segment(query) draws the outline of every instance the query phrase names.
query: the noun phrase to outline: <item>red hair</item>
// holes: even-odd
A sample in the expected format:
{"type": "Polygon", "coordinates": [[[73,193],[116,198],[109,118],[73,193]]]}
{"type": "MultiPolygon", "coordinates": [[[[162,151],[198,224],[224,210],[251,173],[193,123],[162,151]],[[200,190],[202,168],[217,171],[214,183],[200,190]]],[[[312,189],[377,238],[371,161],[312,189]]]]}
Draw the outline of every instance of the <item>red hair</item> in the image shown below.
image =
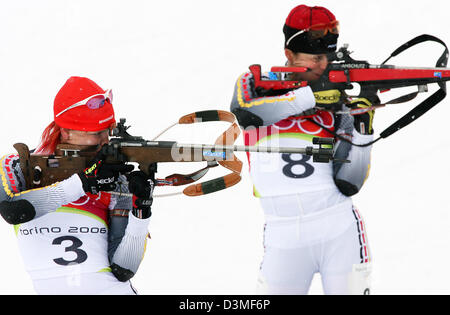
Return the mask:
{"type": "Polygon", "coordinates": [[[33,154],[36,155],[50,155],[55,153],[56,147],[61,141],[61,128],[52,121],[46,128],[42,134],[40,141],[33,154]]]}

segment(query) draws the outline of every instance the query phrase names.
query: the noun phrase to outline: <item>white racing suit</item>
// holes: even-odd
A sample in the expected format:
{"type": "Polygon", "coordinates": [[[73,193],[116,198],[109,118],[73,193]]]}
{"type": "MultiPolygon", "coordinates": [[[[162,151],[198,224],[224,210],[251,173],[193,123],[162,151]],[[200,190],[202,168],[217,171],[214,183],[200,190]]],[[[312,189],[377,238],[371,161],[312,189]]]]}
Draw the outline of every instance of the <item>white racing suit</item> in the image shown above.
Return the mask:
{"type": "MultiPolygon", "coordinates": [[[[358,147],[337,139],[335,157],[350,160],[352,163],[342,163],[334,161],[329,163],[313,163],[311,156],[296,154],[248,153],[250,173],[254,186],[254,195],[260,199],[265,216],[264,239],[264,256],[261,264],[258,288],[260,294],[307,294],[314,274],[320,272],[325,294],[366,294],[370,293],[369,280],[371,259],[364,222],[358,210],[354,207],[350,196],[359,191],[368,175],[371,147],[358,147]]],[[[315,104],[315,96],[309,87],[300,88],[279,96],[261,96],[254,90],[252,73],[245,73],[238,79],[230,109],[237,117],[244,132],[245,145],[277,146],[284,147],[300,147],[312,146],[312,137],[334,137],[330,132],[298,115],[315,104]]],[[[373,135],[361,135],[353,128],[353,120],[352,116],[336,115],[327,111],[317,111],[312,119],[328,129],[346,137],[356,144],[366,144],[372,140],[373,135]]]]}
{"type": "MultiPolygon", "coordinates": [[[[25,181],[19,163],[18,155],[6,155],[0,161],[0,175],[1,179],[0,200],[10,202],[3,204],[14,206],[14,202],[21,200],[28,200],[37,212],[33,220],[14,226],[15,232],[26,269],[31,277],[35,290],[39,294],[137,294],[128,279],[119,281],[112,272],[111,266],[118,266],[135,274],[144,255],[147,240],[149,219],[140,219],[133,216],[130,210],[132,206],[131,197],[119,196],[104,192],[94,195],[84,192],[78,175],[73,175],[68,179],[43,188],[25,190],[25,181]],[[110,216],[113,211],[126,214],[126,216],[110,216]]],[[[127,183],[118,186],[117,191],[128,193],[127,183]]],[[[121,182],[126,180],[121,176],[121,182]]]]}

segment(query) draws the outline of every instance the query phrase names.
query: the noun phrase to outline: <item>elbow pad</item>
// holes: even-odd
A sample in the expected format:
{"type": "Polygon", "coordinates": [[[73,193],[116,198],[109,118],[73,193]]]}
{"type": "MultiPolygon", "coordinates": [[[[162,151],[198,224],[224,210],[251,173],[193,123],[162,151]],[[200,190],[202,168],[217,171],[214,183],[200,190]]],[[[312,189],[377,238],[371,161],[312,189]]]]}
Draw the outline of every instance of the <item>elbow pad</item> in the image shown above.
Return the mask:
{"type": "Polygon", "coordinates": [[[121,267],[116,264],[112,264],[111,266],[111,270],[114,275],[119,281],[124,282],[125,282],[131,279],[134,275],[134,274],[131,270],[127,269],[121,267]]]}
{"type": "Polygon", "coordinates": [[[30,221],[35,217],[36,213],[34,206],[27,200],[21,199],[22,200],[10,201],[2,201],[0,204],[0,214],[4,219],[7,223],[15,225],[24,223],[30,221]]]}
{"type": "Polygon", "coordinates": [[[236,117],[238,121],[240,126],[244,129],[251,126],[257,128],[263,126],[263,121],[260,117],[253,113],[249,111],[241,109],[242,108],[236,108],[232,110],[232,112],[236,117]]]}
{"type": "Polygon", "coordinates": [[[339,179],[335,179],[335,183],[340,192],[346,196],[351,196],[356,194],[359,190],[357,186],[347,181],[339,179]]]}

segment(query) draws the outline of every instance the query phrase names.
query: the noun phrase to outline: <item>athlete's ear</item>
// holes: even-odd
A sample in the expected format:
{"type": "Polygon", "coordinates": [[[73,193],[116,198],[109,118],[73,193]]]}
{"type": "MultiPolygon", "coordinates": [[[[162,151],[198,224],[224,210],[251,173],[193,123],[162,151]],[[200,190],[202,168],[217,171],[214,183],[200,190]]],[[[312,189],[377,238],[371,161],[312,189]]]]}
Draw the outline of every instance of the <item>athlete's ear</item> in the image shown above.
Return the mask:
{"type": "Polygon", "coordinates": [[[293,63],[294,57],[295,54],[290,50],[290,49],[286,48],[284,50],[286,58],[288,59],[288,63],[291,64],[293,63]]]}

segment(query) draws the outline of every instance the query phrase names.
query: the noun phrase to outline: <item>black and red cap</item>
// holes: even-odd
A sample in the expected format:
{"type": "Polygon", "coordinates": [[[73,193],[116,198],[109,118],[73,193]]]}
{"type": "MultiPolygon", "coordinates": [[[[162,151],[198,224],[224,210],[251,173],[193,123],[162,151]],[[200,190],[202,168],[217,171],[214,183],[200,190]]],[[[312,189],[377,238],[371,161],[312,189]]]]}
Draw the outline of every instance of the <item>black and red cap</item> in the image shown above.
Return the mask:
{"type": "Polygon", "coordinates": [[[296,53],[301,52],[313,54],[325,54],[336,51],[337,45],[337,41],[339,34],[339,24],[334,15],[326,8],[318,6],[311,7],[304,5],[300,5],[291,10],[284,24],[283,31],[285,38],[285,47],[296,53]]]}

